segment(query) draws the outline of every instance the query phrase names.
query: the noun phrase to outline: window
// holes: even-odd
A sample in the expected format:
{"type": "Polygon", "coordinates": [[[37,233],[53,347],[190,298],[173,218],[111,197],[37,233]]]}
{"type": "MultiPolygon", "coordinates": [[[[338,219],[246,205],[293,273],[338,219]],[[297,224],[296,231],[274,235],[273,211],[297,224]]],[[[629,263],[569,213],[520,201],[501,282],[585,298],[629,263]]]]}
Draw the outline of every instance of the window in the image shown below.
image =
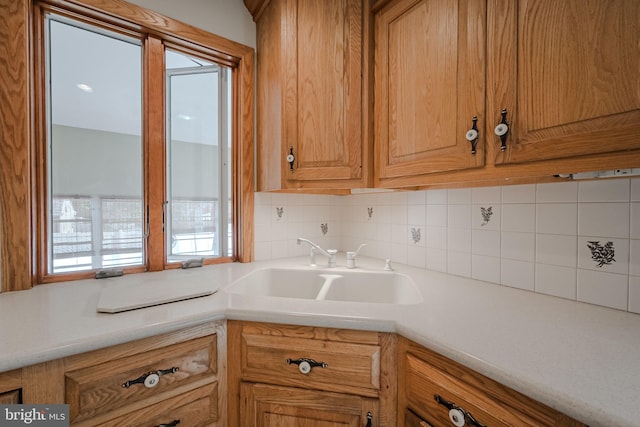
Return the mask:
{"type": "Polygon", "coordinates": [[[45,282],[93,276],[95,270],[115,267],[134,272],[179,267],[182,260],[201,257],[208,263],[251,260],[253,200],[253,50],[167,19],[139,22],[151,13],[134,6],[121,11],[117,5],[106,5],[104,13],[74,4],[49,5],[46,0],[35,4],[37,50],[34,73],[36,93],[40,108],[36,115],[36,149],[38,164],[47,165],[38,171],[38,236],[38,281],[45,282]],[[115,16],[114,10],[126,16],[115,16]]]}

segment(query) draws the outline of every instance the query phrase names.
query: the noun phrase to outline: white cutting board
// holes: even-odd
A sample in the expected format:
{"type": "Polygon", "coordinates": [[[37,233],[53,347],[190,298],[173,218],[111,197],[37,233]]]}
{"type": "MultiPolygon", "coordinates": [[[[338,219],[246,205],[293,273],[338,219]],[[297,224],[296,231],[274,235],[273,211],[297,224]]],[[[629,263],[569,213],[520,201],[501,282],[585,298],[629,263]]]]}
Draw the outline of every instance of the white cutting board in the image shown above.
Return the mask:
{"type": "MultiPolygon", "coordinates": [[[[210,295],[217,291],[217,286],[203,281],[165,280],[152,280],[119,282],[120,278],[100,279],[114,283],[106,283],[101,292],[97,307],[97,312],[110,313],[115,313],[168,303],[210,295]]],[[[149,275],[145,273],[140,276],[149,275]]]]}

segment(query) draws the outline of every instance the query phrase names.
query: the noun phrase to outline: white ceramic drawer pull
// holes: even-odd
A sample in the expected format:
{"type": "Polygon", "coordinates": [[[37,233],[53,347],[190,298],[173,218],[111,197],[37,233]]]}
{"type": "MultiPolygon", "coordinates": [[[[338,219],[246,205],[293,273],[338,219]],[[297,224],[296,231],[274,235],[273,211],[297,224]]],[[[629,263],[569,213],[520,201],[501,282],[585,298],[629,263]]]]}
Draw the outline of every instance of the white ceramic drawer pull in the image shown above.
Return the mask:
{"type": "Polygon", "coordinates": [[[467,422],[471,425],[477,427],[486,427],[486,425],[482,424],[475,419],[469,412],[455,404],[444,399],[438,395],[434,395],[434,399],[441,405],[445,406],[449,411],[449,418],[452,424],[457,427],[461,427],[465,426],[467,422]]]}
{"type": "Polygon", "coordinates": [[[315,360],[306,358],[301,358],[293,360],[289,358],[284,361],[288,364],[293,364],[297,365],[300,372],[305,375],[311,372],[312,368],[317,367],[326,368],[328,365],[324,362],[316,362],[315,360]]]}
{"type": "Polygon", "coordinates": [[[167,374],[171,374],[176,372],[180,369],[177,367],[173,367],[169,369],[153,371],[147,373],[142,375],[136,379],[127,381],[122,384],[122,388],[128,388],[135,384],[143,384],[147,388],[152,388],[156,386],[159,382],[160,377],[167,374]]]}

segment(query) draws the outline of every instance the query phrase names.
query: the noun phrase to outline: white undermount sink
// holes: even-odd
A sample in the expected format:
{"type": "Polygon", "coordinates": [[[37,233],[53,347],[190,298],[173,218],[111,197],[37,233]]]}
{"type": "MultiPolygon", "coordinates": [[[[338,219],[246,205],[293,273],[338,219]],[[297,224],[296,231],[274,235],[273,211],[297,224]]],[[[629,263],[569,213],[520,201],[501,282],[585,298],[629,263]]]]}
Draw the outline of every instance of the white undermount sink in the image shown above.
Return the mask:
{"type": "Polygon", "coordinates": [[[366,303],[398,304],[403,305],[416,304],[422,301],[422,296],[408,276],[394,272],[381,271],[377,272],[356,270],[332,269],[316,269],[308,268],[304,269],[288,268],[263,268],[255,271],[239,279],[227,288],[227,292],[235,294],[243,294],[255,296],[355,302],[366,303]]]}

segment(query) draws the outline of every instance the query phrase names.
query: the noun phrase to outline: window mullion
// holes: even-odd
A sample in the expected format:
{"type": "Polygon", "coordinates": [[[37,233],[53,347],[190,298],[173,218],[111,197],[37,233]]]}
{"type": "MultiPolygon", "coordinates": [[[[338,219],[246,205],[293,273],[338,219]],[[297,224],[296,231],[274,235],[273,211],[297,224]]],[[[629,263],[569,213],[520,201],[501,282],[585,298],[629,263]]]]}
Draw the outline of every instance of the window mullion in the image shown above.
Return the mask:
{"type": "Polygon", "coordinates": [[[166,163],[165,142],[165,115],[164,100],[165,96],[164,47],[161,40],[150,36],[144,42],[144,110],[145,178],[145,200],[148,207],[147,211],[149,228],[146,241],[147,247],[147,262],[149,271],[159,271],[164,269],[165,263],[165,241],[163,227],[163,206],[165,202],[165,167],[166,163]]]}

